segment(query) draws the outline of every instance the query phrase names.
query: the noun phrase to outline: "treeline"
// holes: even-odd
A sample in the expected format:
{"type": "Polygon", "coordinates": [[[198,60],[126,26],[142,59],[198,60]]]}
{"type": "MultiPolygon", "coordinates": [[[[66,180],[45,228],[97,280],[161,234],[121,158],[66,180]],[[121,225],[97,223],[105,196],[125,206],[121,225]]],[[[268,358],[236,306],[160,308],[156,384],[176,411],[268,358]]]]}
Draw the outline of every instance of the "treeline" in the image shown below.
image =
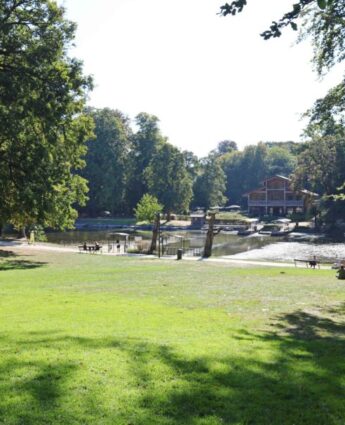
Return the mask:
{"type": "Polygon", "coordinates": [[[344,192],[345,170],[345,140],[343,127],[335,124],[329,130],[329,136],[320,135],[319,127],[309,127],[305,142],[261,142],[256,145],[250,145],[240,151],[234,141],[224,140],[204,158],[199,158],[191,151],[182,151],[168,142],[159,129],[159,121],[157,117],[146,113],[141,113],[135,117],[135,132],[132,128],[129,117],[119,110],[103,109],[90,109],[86,112],[95,121],[94,138],[87,142],[86,167],[79,173],[88,181],[89,189],[87,206],[80,208],[80,213],[90,216],[97,216],[109,211],[112,215],[131,214],[143,195],[148,193],[156,197],[166,213],[183,213],[198,207],[208,208],[215,205],[236,204],[243,205],[243,194],[259,186],[264,179],[277,174],[292,177],[296,189],[305,188],[323,195],[322,210],[333,218],[342,214],[345,208],[340,194],[344,192]]]}
{"type": "Polygon", "coordinates": [[[176,212],[181,213],[189,211],[191,208],[223,205],[228,202],[241,203],[243,193],[254,188],[267,176],[276,174],[291,175],[296,165],[299,145],[293,142],[281,143],[269,142],[247,147],[241,152],[234,141],[221,141],[215,150],[211,151],[207,157],[199,159],[192,151],[181,151],[167,141],[160,131],[158,117],[141,112],[135,119],[136,131],[133,131],[128,117],[119,110],[103,109],[89,109],[88,113],[95,123],[94,138],[87,142],[88,151],[85,157],[86,166],[80,173],[89,182],[89,201],[79,212],[92,216],[96,216],[108,211],[113,215],[124,214],[131,214],[143,195],[147,193],[154,195],[163,206],[166,213],[176,212]]]}

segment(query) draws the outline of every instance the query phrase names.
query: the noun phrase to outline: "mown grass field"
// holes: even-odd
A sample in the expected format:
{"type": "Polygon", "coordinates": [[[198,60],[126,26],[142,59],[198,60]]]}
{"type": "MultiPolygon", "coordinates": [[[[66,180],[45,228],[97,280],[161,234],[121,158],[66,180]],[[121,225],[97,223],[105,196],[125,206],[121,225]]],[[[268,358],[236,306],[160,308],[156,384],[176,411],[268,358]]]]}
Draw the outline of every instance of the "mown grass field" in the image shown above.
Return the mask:
{"type": "Polygon", "coordinates": [[[258,268],[235,268],[226,264],[179,261],[165,261],[75,254],[31,253],[20,255],[8,249],[0,251],[0,424],[70,424],[155,425],[288,424],[333,425],[345,423],[345,282],[336,280],[334,271],[298,269],[258,268]]]}

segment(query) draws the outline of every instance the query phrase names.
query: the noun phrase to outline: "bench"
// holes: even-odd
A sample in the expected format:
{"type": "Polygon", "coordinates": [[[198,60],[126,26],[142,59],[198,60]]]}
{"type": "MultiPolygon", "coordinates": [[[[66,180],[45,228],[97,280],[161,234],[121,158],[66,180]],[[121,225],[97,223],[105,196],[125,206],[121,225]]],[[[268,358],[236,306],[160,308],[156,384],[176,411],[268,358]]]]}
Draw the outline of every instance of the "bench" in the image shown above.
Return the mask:
{"type": "Polygon", "coordinates": [[[294,259],[294,263],[296,268],[298,266],[296,265],[300,262],[305,264],[308,269],[309,267],[315,269],[317,266],[320,270],[320,261],[315,259],[294,259]]]}
{"type": "Polygon", "coordinates": [[[101,245],[95,246],[97,245],[79,245],[78,248],[80,253],[85,252],[90,253],[94,253],[98,252],[102,253],[102,247],[101,245]]]}

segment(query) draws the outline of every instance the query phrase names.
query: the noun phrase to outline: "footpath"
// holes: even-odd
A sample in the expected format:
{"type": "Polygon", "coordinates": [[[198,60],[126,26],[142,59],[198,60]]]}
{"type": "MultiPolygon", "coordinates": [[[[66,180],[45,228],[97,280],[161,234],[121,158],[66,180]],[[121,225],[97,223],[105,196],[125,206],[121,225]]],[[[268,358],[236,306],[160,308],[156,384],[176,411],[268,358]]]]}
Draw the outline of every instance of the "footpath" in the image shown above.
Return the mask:
{"type": "MultiPolygon", "coordinates": [[[[43,243],[38,243],[30,244],[25,241],[16,240],[14,241],[0,241],[0,247],[14,248],[15,250],[22,251],[39,251],[67,253],[79,253],[83,255],[91,255],[122,256],[135,257],[139,259],[155,259],[159,260],[157,256],[150,255],[126,254],[120,254],[104,252],[102,254],[98,253],[91,254],[87,252],[80,253],[79,248],[72,246],[61,246],[53,244],[43,243]]],[[[229,258],[229,255],[225,258],[221,257],[211,257],[206,259],[201,257],[194,257],[184,256],[182,261],[195,261],[227,264],[240,267],[253,266],[289,268],[295,268],[295,264],[292,262],[278,262],[259,260],[253,260],[229,258]]],[[[167,261],[176,261],[176,256],[165,256],[160,258],[160,260],[167,261]]],[[[321,265],[320,269],[331,269],[330,265],[321,265]]],[[[299,268],[303,268],[302,264],[299,268]]]]}

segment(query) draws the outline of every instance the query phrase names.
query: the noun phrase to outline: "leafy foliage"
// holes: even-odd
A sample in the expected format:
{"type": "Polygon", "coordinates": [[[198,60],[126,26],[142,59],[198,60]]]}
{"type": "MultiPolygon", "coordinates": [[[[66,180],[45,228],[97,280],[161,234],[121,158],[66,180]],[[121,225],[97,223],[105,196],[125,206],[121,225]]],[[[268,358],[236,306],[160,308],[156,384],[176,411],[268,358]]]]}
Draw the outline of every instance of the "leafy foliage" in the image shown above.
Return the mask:
{"type": "Polygon", "coordinates": [[[300,188],[306,187],[323,195],[329,196],[339,191],[345,180],[345,135],[343,131],[342,133],[326,136],[315,134],[311,140],[306,143],[306,148],[302,154],[298,157],[298,165],[295,170],[294,177],[295,184],[300,188]]]}
{"type": "Polygon", "coordinates": [[[296,165],[296,157],[294,153],[297,146],[291,142],[284,143],[282,142],[270,142],[266,143],[260,143],[256,146],[252,145],[246,147],[242,152],[238,151],[231,154],[225,155],[221,158],[222,166],[227,178],[227,184],[226,195],[232,203],[241,203],[243,194],[259,186],[262,181],[267,177],[279,174],[287,176],[292,173],[296,165]]]}
{"type": "Polygon", "coordinates": [[[132,140],[131,149],[128,166],[129,168],[129,175],[126,195],[130,210],[133,209],[145,193],[149,191],[144,175],[144,170],[148,167],[150,162],[160,146],[166,142],[166,140],[162,135],[158,126],[159,119],[156,116],[145,113],[139,113],[135,119],[138,130],[133,136],[132,140]]]}
{"type": "Polygon", "coordinates": [[[85,140],[91,136],[92,120],[83,114],[87,91],[92,87],[91,79],[82,75],[82,66],[80,62],[67,56],[67,51],[74,37],[75,25],[65,19],[63,8],[48,0],[0,0],[0,188],[0,194],[2,201],[0,207],[0,222],[10,221],[18,227],[36,223],[57,227],[72,227],[76,214],[72,204],[85,202],[87,189],[86,181],[74,173],[85,165],[81,157],[86,152],[85,140]]]}
{"type": "Polygon", "coordinates": [[[313,62],[319,75],[321,75],[328,71],[336,64],[344,60],[345,56],[345,3],[341,0],[327,1],[326,7],[322,9],[314,7],[309,7],[301,14],[303,21],[300,39],[311,38],[312,43],[314,50],[313,62]]]}
{"type": "MultiPolygon", "coordinates": [[[[306,114],[311,119],[305,134],[312,137],[311,142],[304,148],[304,152],[300,158],[298,170],[296,174],[296,181],[300,186],[309,179],[309,186],[314,187],[319,186],[322,191],[329,195],[331,187],[335,199],[344,197],[341,192],[345,186],[345,180],[339,172],[339,160],[342,164],[342,155],[339,151],[340,147],[339,131],[343,131],[344,124],[345,98],[345,78],[339,84],[330,90],[324,98],[317,100],[315,104],[306,114]],[[334,172],[334,176],[330,175],[334,172]]],[[[345,58],[345,2],[341,0],[300,0],[293,5],[293,10],[287,13],[277,22],[273,22],[270,28],[260,35],[266,40],[272,38],[281,36],[281,29],[289,25],[293,30],[297,30],[297,19],[302,18],[301,30],[299,40],[310,38],[314,49],[313,63],[317,73],[321,76],[328,72],[335,64],[342,62],[345,58]]],[[[224,16],[229,14],[234,15],[242,10],[247,4],[246,0],[238,0],[221,7],[220,13],[224,16]]]]}
{"type": "Polygon", "coordinates": [[[131,130],[129,126],[129,120],[124,114],[119,111],[115,111],[108,108],[102,109],[93,109],[89,112],[95,123],[95,140],[88,141],[88,151],[85,158],[86,162],[86,166],[82,174],[89,182],[89,201],[84,211],[91,215],[96,215],[104,211],[109,211],[113,214],[126,210],[126,202],[125,195],[126,189],[128,157],[130,149],[131,130]]]}
{"type": "Polygon", "coordinates": [[[155,220],[156,214],[162,212],[163,206],[160,204],[155,196],[148,194],[144,194],[134,210],[135,216],[138,221],[147,221],[151,223],[155,220]]]}
{"type": "Polygon", "coordinates": [[[224,194],[226,189],[226,178],[220,163],[218,159],[213,155],[211,155],[203,161],[203,165],[201,173],[194,182],[193,192],[194,190],[194,198],[193,202],[194,206],[201,206],[207,208],[207,209],[213,206],[224,205],[227,199],[224,194]]]}
{"type": "Polygon", "coordinates": [[[144,174],[150,193],[154,194],[163,205],[165,210],[168,214],[173,211],[178,212],[188,211],[190,202],[192,197],[192,182],[189,174],[185,166],[183,154],[175,147],[168,143],[164,143],[158,148],[149,165],[145,170],[144,174]]]}
{"type": "Polygon", "coordinates": [[[211,150],[211,154],[217,157],[239,150],[235,141],[228,140],[224,140],[220,142],[219,142],[216,149],[212,151],[211,150]]]}
{"type": "MultiPolygon", "coordinates": [[[[299,28],[296,22],[305,12],[310,10],[310,6],[318,5],[318,11],[324,12],[333,11],[333,6],[340,6],[343,0],[299,0],[298,3],[293,4],[292,10],[286,13],[277,21],[273,21],[268,30],[264,31],[261,35],[265,40],[272,38],[276,38],[281,36],[283,27],[290,27],[295,31],[299,28]]],[[[220,7],[220,12],[221,16],[234,15],[243,11],[243,9],[247,4],[247,0],[235,0],[230,3],[226,3],[220,7]]]]}

